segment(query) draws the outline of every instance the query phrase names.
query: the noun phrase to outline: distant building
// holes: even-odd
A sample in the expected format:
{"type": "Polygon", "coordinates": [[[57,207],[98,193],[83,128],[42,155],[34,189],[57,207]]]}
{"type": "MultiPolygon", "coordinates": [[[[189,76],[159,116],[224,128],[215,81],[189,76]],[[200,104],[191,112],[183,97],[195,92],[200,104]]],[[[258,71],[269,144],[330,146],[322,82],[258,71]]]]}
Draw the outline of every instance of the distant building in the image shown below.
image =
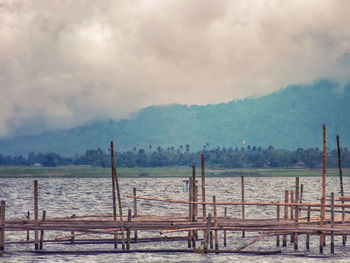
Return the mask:
{"type": "Polygon", "coordinates": [[[39,163],[35,163],[31,166],[36,167],[40,167],[43,166],[39,163]]]}

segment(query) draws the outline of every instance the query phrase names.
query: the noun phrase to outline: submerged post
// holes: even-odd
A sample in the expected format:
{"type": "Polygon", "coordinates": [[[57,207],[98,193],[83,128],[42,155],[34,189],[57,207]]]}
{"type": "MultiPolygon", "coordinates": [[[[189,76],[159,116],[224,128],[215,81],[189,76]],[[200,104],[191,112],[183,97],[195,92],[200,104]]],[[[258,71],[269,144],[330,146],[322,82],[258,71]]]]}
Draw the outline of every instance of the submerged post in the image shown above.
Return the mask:
{"type": "MultiPolygon", "coordinates": [[[[44,231],[42,228],[40,236],[40,250],[44,249],[43,248],[44,238],[44,231]]],[[[42,223],[45,221],[46,217],[46,212],[44,209],[43,211],[41,224],[42,223]]]]}
{"type": "Polygon", "coordinates": [[[39,248],[39,244],[38,227],[39,223],[38,216],[38,181],[36,180],[34,180],[34,212],[35,228],[35,250],[38,250],[39,248]]]}
{"type": "MultiPolygon", "coordinates": [[[[26,240],[29,241],[30,239],[30,232],[31,231],[27,230],[27,235],[26,240]]],[[[30,216],[30,211],[28,211],[26,217],[29,222],[30,216]]]]}
{"type": "MultiPolygon", "coordinates": [[[[133,204],[134,212],[134,216],[132,217],[136,218],[137,216],[137,199],[135,198],[133,198],[133,204]]],[[[137,230],[135,230],[134,233],[134,241],[136,244],[138,237],[137,230]]],[[[136,196],[137,192],[136,193],[136,188],[133,188],[133,196],[136,196]]]]}
{"type": "MultiPolygon", "coordinates": [[[[245,201],[245,189],[244,180],[244,176],[241,176],[241,202],[244,203],[245,201]]],[[[242,205],[242,219],[245,219],[245,207],[246,206],[242,205]]],[[[242,231],[242,237],[245,237],[245,231],[242,231]]]]}
{"type": "Polygon", "coordinates": [[[0,214],[0,221],[1,225],[0,236],[0,251],[4,251],[5,237],[5,217],[6,205],[4,200],[1,201],[0,214]]]}

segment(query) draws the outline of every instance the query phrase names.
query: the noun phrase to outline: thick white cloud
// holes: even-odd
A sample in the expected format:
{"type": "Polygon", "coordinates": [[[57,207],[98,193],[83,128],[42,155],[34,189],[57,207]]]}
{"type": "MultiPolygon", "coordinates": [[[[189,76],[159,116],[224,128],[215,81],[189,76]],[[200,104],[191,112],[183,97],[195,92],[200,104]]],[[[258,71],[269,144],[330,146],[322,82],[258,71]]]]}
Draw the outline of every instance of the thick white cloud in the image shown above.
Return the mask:
{"type": "Polygon", "coordinates": [[[308,83],[320,78],[329,78],[342,82],[349,81],[350,51],[350,31],[348,13],[350,2],[346,0],[283,1],[245,0],[139,0],[117,1],[113,0],[95,1],[90,0],[70,1],[53,0],[19,1],[0,1],[0,136],[11,136],[16,134],[36,132],[51,128],[68,128],[99,117],[120,118],[146,105],[170,103],[199,104],[215,103],[255,95],[266,94],[292,83],[308,83]]]}

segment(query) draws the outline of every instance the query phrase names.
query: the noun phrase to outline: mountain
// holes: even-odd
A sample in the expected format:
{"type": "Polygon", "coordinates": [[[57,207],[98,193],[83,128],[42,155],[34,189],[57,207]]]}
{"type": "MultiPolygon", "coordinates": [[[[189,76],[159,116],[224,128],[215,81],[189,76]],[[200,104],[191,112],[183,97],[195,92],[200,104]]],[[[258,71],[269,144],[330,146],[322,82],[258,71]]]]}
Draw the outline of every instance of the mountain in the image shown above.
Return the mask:
{"type": "Polygon", "coordinates": [[[336,147],[335,136],[340,135],[342,146],[350,145],[350,83],[343,88],[339,84],[326,80],[321,80],[311,85],[292,85],[271,94],[258,98],[253,98],[212,105],[201,106],[195,105],[191,106],[181,105],[150,106],[134,114],[131,118],[117,121],[110,120],[65,130],[50,131],[38,135],[24,136],[0,140],[0,153],[16,155],[32,152],[54,152],[66,155],[80,154],[87,150],[99,147],[107,151],[110,141],[114,140],[118,151],[128,150],[134,147],[148,149],[149,145],[167,147],[183,145],[190,145],[192,150],[199,150],[207,143],[212,147],[216,146],[235,147],[242,148],[242,141],[245,137],[246,145],[267,147],[272,144],[275,148],[295,149],[297,148],[322,147],[322,126],[325,122],[327,129],[327,146],[331,148],[336,147]]]}

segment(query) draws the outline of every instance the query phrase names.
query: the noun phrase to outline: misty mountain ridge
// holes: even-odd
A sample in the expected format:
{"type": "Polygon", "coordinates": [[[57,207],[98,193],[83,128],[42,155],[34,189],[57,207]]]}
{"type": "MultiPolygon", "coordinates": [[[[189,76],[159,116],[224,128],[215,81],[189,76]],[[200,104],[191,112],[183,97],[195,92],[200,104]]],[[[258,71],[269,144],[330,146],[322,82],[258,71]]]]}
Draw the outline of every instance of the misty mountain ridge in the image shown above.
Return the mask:
{"type": "Polygon", "coordinates": [[[275,148],[295,149],[299,147],[306,148],[322,146],[322,126],[325,122],[327,129],[327,146],[333,149],[336,145],[335,138],[336,134],[340,135],[342,145],[346,146],[350,145],[350,83],[342,87],[337,83],[326,80],[321,80],[311,85],[292,85],[271,94],[260,97],[203,106],[174,104],[147,107],[132,115],[130,119],[102,121],[69,129],[50,131],[37,135],[23,136],[0,140],[0,153],[16,155],[32,152],[54,152],[66,155],[82,154],[88,149],[100,148],[107,151],[111,140],[115,141],[117,151],[131,150],[135,147],[148,150],[151,144],[154,150],[157,146],[168,147],[190,144],[191,150],[201,150],[208,142],[211,147],[243,147],[242,141],[245,140],[245,145],[267,147],[272,144],[275,148]]]}

